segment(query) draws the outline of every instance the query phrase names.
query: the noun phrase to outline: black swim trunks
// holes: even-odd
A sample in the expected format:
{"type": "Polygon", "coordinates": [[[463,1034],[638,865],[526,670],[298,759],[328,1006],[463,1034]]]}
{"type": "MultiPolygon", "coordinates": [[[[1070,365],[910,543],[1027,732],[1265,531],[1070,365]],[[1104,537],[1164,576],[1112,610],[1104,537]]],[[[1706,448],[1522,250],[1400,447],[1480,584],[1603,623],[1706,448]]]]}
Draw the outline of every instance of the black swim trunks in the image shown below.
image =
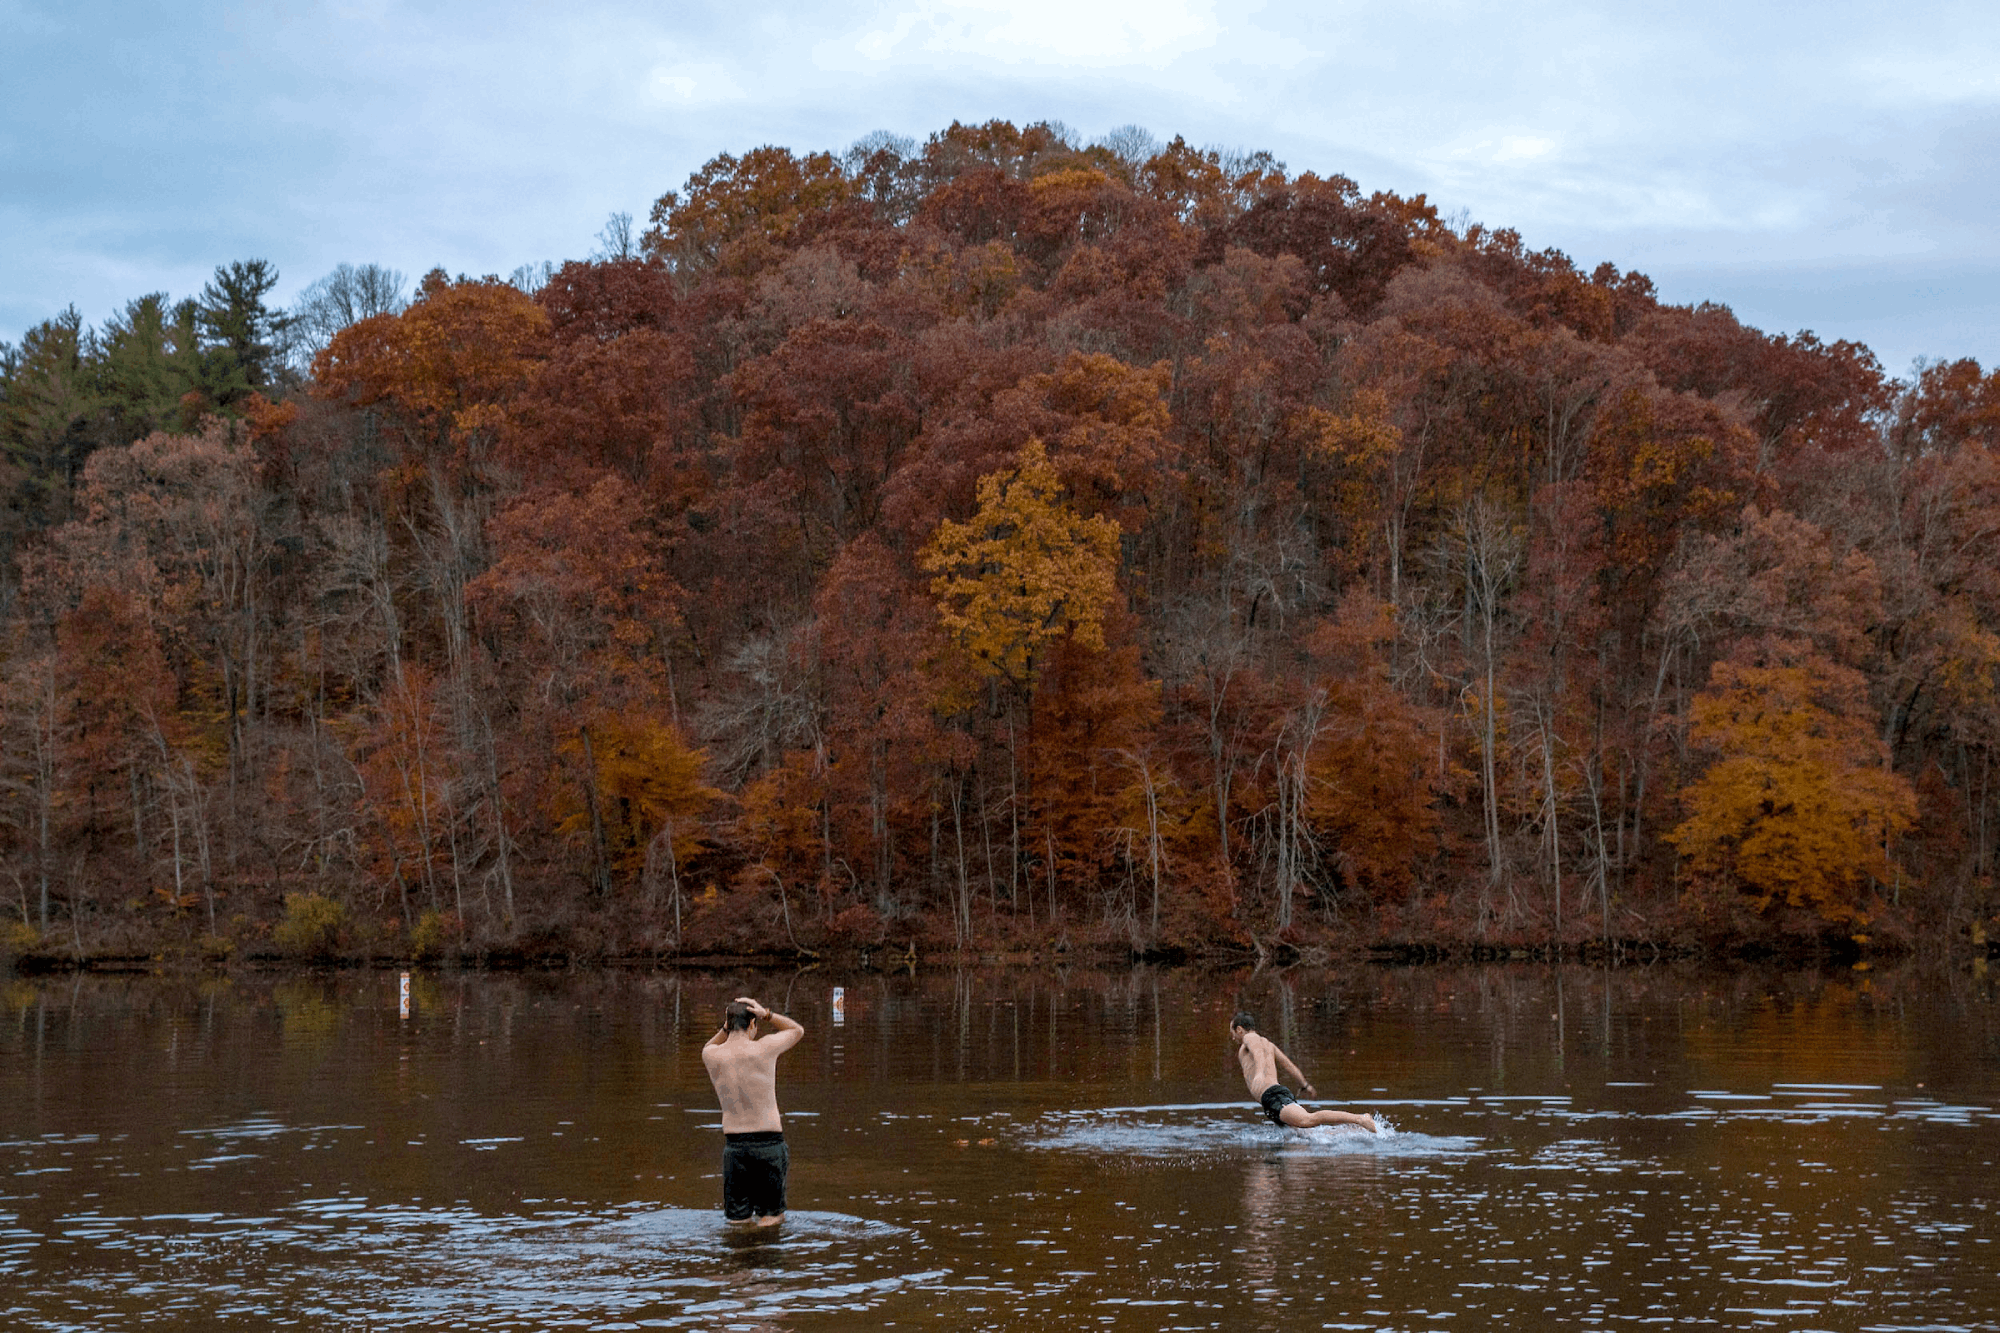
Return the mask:
{"type": "Polygon", "coordinates": [[[786,1184],[789,1161],[783,1134],[777,1130],[725,1134],[722,1168],[725,1219],[735,1221],[782,1215],[786,1210],[786,1184]]]}
{"type": "Polygon", "coordinates": [[[1262,1094],[1260,1101],[1264,1112],[1274,1125],[1282,1125],[1281,1112],[1286,1105],[1295,1104],[1297,1100],[1293,1093],[1282,1084],[1273,1084],[1262,1094]]]}

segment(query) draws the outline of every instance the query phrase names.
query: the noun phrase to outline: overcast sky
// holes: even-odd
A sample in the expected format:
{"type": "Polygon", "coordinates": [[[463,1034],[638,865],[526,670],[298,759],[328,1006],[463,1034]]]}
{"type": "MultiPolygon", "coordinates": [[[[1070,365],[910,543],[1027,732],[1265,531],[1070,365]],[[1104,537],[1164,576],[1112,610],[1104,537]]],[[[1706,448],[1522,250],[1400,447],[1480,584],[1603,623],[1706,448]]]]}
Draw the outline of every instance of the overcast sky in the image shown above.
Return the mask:
{"type": "Polygon", "coordinates": [[[1919,355],[2000,360],[2000,4],[1621,0],[1588,7],[1572,0],[1212,3],[1202,0],[894,0],[873,4],[430,1],[0,0],[0,340],[74,303],[93,324],[145,291],[193,294],[219,262],[258,255],[280,266],[282,301],[341,261],[502,275],[525,262],[584,256],[611,211],[638,216],[713,154],[765,144],[838,149],[877,128],[920,138],[956,119],[1061,120],[1088,139],[1130,122],[1199,144],[1272,149],[1294,172],[1347,173],[1364,188],[1426,193],[1444,209],[1564,250],[1586,269],[1605,259],[1652,274],[1668,300],[1722,300],[1757,327],[1865,340],[1899,374],[1919,355]]]}

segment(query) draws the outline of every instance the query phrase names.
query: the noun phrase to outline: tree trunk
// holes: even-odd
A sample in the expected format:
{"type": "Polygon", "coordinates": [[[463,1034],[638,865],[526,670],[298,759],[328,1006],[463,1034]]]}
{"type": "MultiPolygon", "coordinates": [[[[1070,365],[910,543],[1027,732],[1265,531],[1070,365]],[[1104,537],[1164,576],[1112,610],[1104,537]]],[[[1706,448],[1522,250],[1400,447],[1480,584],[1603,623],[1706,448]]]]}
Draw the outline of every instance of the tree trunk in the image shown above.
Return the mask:
{"type": "Polygon", "coordinates": [[[1562,909],[1562,869],[1559,836],[1558,805],[1553,760],[1553,734],[1554,710],[1552,705],[1545,710],[1538,707],[1538,712],[1544,712],[1541,722],[1542,753],[1546,794],[1545,805],[1545,826],[1549,842],[1553,887],[1555,939],[1560,948],[1562,909]]]}
{"type": "Polygon", "coordinates": [[[678,874],[677,855],[673,842],[673,824],[670,818],[664,831],[673,906],[673,940],[677,953],[681,945],[682,935],[682,893],[678,874]]]}
{"type": "Polygon", "coordinates": [[[1010,786],[1008,803],[1010,822],[1010,912],[1019,914],[1019,885],[1021,858],[1020,841],[1019,794],[1017,744],[1013,713],[1010,707],[1008,719],[1009,753],[1009,778],[1010,786]]]}
{"type": "Polygon", "coordinates": [[[491,720],[482,708],[480,715],[481,738],[487,769],[488,802],[493,820],[496,841],[497,867],[502,886],[506,927],[511,931],[515,917],[514,887],[511,874],[510,841],[505,822],[503,801],[497,763],[497,748],[493,736],[491,720]]]}
{"type": "Polygon", "coordinates": [[[964,797],[962,776],[953,772],[952,807],[957,873],[953,911],[956,942],[961,950],[968,943],[971,927],[970,894],[969,877],[966,864],[962,821],[964,797]]]}
{"type": "Polygon", "coordinates": [[[51,891],[52,827],[53,797],[58,767],[57,746],[57,719],[58,707],[54,660],[49,658],[47,664],[42,698],[38,700],[35,754],[37,799],[36,803],[39,895],[39,929],[45,936],[49,928],[51,891]]]}
{"type": "Polygon", "coordinates": [[[595,855],[595,885],[599,898],[608,898],[611,890],[606,839],[601,814],[597,785],[597,771],[590,729],[587,725],[579,728],[583,745],[586,771],[583,786],[591,822],[595,855]]]}

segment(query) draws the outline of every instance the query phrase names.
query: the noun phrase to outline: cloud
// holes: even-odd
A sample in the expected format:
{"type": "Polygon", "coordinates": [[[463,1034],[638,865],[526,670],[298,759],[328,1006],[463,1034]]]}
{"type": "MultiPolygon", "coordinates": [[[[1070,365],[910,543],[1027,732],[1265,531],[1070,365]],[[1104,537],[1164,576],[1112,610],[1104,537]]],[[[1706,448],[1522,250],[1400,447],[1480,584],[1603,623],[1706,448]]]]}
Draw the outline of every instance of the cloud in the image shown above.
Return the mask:
{"type": "Polygon", "coordinates": [[[929,60],[942,55],[1085,69],[1127,68],[1136,65],[1158,68],[1180,55],[1213,46],[1223,31],[1212,0],[1110,0],[1083,5],[1070,0],[928,0],[921,4],[881,15],[852,38],[852,47],[865,61],[884,62],[913,54],[929,60]]]}
{"type": "MultiPolygon", "coordinates": [[[[336,0],[281,6],[214,0],[159,7],[120,0],[0,0],[0,338],[75,301],[95,321],[144,290],[190,291],[219,262],[261,254],[285,270],[284,295],[345,260],[479,273],[586,251],[609,210],[644,210],[714,154],[767,143],[834,149],[877,127],[919,137],[956,119],[1063,120],[1088,135],[1133,122],[1201,144],[1271,149],[1296,170],[1349,174],[1365,188],[1415,193],[1586,261],[1708,275],[1724,298],[1758,271],[1803,273],[1784,312],[1832,337],[1854,320],[1914,338],[1935,285],[1909,262],[1973,271],[2000,247],[2000,10],[1957,0],[1920,0],[1893,10],[1855,0],[1824,0],[1806,23],[1793,6],[1687,0],[1670,7],[1584,5],[1576,0],[1417,0],[1391,7],[1350,0],[1159,0],[892,0],[870,3],[578,0],[564,8],[504,0],[336,0]],[[1901,281],[1910,320],[1882,322],[1901,281]]],[[[1986,359],[2000,358],[2000,304],[1983,327],[1962,310],[1922,345],[1936,355],[1946,332],[1986,359]]]]}
{"type": "Polygon", "coordinates": [[[681,62],[654,67],[646,80],[646,94],[652,101],[682,106],[706,106],[743,101],[747,95],[731,71],[719,62],[681,62]]]}

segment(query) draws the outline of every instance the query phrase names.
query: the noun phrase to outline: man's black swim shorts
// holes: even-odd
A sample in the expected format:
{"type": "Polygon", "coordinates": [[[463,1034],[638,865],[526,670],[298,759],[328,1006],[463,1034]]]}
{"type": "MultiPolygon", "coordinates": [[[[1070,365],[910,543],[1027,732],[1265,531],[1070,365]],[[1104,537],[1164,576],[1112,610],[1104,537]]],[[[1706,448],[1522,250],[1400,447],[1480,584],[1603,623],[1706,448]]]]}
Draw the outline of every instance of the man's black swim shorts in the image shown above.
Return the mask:
{"type": "Polygon", "coordinates": [[[1286,1105],[1295,1104],[1297,1100],[1293,1093],[1282,1084],[1274,1084],[1262,1094],[1260,1101],[1264,1112],[1274,1125],[1282,1125],[1281,1112],[1286,1105]]]}
{"type": "Polygon", "coordinates": [[[788,1171],[788,1151],[781,1131],[726,1133],[722,1161],[724,1216],[731,1221],[745,1221],[754,1217],[775,1217],[786,1212],[786,1182],[788,1171]]]}

